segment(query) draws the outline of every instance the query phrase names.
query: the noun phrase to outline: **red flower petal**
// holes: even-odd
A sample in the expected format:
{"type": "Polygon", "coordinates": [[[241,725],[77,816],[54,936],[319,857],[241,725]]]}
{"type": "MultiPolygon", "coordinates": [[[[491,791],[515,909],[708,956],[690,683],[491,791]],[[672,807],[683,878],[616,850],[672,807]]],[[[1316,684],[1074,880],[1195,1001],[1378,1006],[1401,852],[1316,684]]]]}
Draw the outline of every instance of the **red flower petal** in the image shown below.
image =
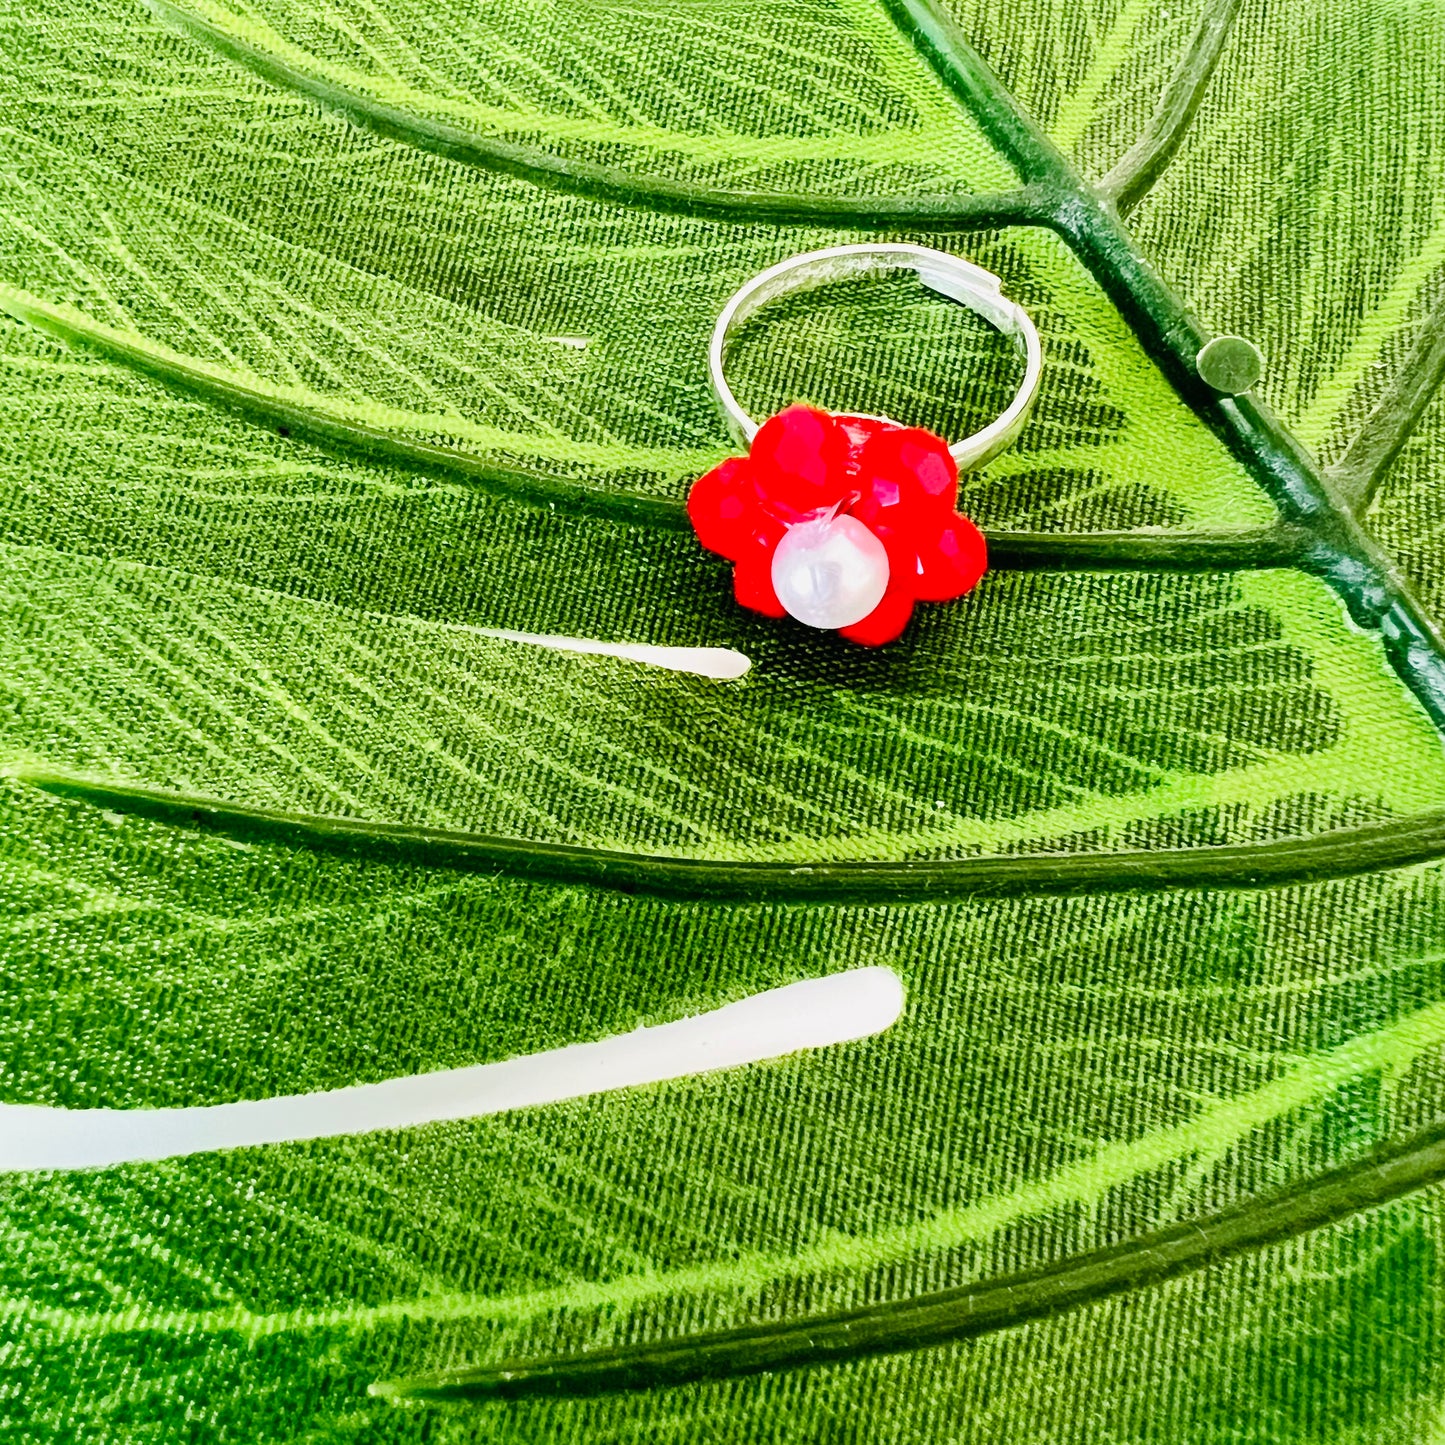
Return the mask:
{"type": "Polygon", "coordinates": [[[919,600],[939,602],[952,600],[972,590],[984,574],[987,564],[986,542],[978,528],[967,518],[954,514],[946,525],[918,548],[921,573],[914,585],[914,594],[919,600]]]}
{"type": "MultiPolygon", "coordinates": [[[[910,597],[915,597],[921,569],[915,530],[884,524],[866,523],[883,544],[889,560],[889,590],[898,590],[910,597]]],[[[856,511],[850,511],[850,515],[857,515],[856,511]]]]}
{"type": "Polygon", "coordinates": [[[951,512],[957,497],[957,468],[945,442],[926,429],[893,427],[875,433],[863,444],[858,457],[858,488],[862,498],[849,510],[866,523],[932,530],[939,512],[951,512]]]}
{"type": "Polygon", "coordinates": [[[737,562],[734,570],[733,581],[736,600],[743,606],[775,618],[787,615],[775,592],[771,579],[772,547],[759,547],[737,562]]]}
{"type": "Polygon", "coordinates": [[[786,530],[786,524],[760,506],[749,463],[744,458],[733,458],[724,462],[693,484],[688,496],[687,511],[702,546],[731,560],[736,560],[760,545],[771,552],[786,530]]]}
{"type": "Polygon", "coordinates": [[[839,630],[842,636],[863,645],[878,646],[895,640],[904,630],[912,614],[913,600],[906,590],[890,586],[876,608],[859,622],[839,630]]]}
{"type": "Polygon", "coordinates": [[[847,495],[849,448],[846,434],[833,415],[805,405],[792,405],[765,422],[754,438],[748,458],[762,505],[785,522],[802,521],[836,504],[847,495]]]}
{"type": "Polygon", "coordinates": [[[687,497],[687,513],[703,547],[729,558],[735,557],[747,541],[747,515],[751,508],[751,498],[746,496],[740,484],[747,471],[747,461],[741,458],[730,458],[694,482],[687,497]]]}

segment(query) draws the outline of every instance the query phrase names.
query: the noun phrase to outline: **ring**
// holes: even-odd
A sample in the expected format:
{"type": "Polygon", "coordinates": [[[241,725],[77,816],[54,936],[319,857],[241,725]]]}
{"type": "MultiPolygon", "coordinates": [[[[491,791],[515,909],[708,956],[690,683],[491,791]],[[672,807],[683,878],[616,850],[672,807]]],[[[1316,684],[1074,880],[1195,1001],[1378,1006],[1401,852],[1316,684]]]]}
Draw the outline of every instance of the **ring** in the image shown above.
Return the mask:
{"type": "Polygon", "coordinates": [[[731,432],[749,454],[725,460],[692,484],[686,510],[701,546],[733,563],[733,592],[739,605],[764,615],[793,620],[869,647],[892,642],[906,630],[916,603],[948,602],[971,592],[987,570],[987,541],[972,521],[957,511],[959,471],[981,465],[1011,443],[1025,425],[1041,383],[1041,342],[1029,314],[1002,294],[1000,278],[964,259],[916,245],[863,243],[806,253],[781,262],[753,278],[728,300],[713,331],[707,360],[711,387],[731,432]],[[1008,408],[987,427],[953,444],[923,428],[907,426],[885,417],[826,411],[798,402],[759,425],[740,407],[723,371],[733,330],[776,297],[852,276],[897,270],[914,270],[926,287],[975,311],[1011,341],[1024,361],[1024,378],[1008,408]]]}
{"type": "Polygon", "coordinates": [[[1008,446],[1025,426],[1038,392],[1043,368],[1039,333],[1025,309],[1003,295],[1000,277],[960,257],[917,245],[901,243],[863,243],[819,250],[794,256],[760,273],[738,290],[724,306],[712,334],[708,359],[711,388],[735,441],[749,445],[760,427],[741,407],[725,377],[724,368],[733,332],[772,300],[794,291],[813,289],[843,278],[912,269],[927,288],[969,308],[1011,340],[1025,364],[1025,373],[1017,393],[1005,411],[984,429],[948,447],[960,471],[979,467],[1008,446]]]}

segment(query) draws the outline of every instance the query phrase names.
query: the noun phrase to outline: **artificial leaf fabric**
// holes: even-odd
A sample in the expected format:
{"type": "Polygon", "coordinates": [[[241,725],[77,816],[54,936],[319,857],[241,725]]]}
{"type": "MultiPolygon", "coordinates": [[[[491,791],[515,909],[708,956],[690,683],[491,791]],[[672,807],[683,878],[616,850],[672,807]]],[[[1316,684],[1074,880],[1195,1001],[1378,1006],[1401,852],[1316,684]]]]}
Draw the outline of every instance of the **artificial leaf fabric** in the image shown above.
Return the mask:
{"type": "MultiPolygon", "coordinates": [[[[332,1090],[558,1049],[701,1013],[788,982],[879,966],[902,979],[904,1016],[878,1036],[733,1070],[477,1119],[83,1170],[0,1174],[0,1440],[21,1442],[739,1442],[1428,1445],[1445,1431],[1445,648],[1429,610],[1443,599],[1439,293],[1445,281],[1445,17],[1433,7],[1360,0],[1027,0],[1017,5],[861,0],[291,4],[291,0],[11,0],[0,9],[0,596],[0,1110],[190,1107],[332,1090]],[[960,485],[995,560],[982,585],[875,653],[747,613],[686,528],[687,485],[732,450],[708,394],[704,352],[717,310],[750,275],[794,252],[882,235],[963,253],[998,273],[1043,334],[1045,387],[1020,443],[960,485]],[[1205,327],[1249,337],[1266,356],[1259,397],[1219,398],[1190,369],[1205,327]],[[727,651],[727,677],[637,660],[635,646],[727,651]],[[608,1350],[633,1388],[584,1390],[580,1372],[608,1350]],[[864,1311],[877,1348],[838,1347],[844,1311],[864,1311]]],[[[964,434],[998,413],[1018,379],[1010,349],[970,314],[895,277],[793,296],[747,327],[734,360],[739,396],[759,416],[799,399],[964,434]]]]}

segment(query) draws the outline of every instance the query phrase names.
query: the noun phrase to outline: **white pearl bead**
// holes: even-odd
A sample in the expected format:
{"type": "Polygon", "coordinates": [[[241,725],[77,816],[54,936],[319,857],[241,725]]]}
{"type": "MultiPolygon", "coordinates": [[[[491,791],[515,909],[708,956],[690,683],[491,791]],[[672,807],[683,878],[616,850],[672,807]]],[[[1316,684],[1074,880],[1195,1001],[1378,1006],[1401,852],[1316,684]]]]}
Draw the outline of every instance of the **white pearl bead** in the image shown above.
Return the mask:
{"type": "Polygon", "coordinates": [[[792,525],[775,549],[771,569],[772,584],[782,606],[796,620],[819,629],[837,629],[857,623],[875,609],[885,593],[890,578],[887,554],[879,538],[856,518],[842,515],[792,525]]]}

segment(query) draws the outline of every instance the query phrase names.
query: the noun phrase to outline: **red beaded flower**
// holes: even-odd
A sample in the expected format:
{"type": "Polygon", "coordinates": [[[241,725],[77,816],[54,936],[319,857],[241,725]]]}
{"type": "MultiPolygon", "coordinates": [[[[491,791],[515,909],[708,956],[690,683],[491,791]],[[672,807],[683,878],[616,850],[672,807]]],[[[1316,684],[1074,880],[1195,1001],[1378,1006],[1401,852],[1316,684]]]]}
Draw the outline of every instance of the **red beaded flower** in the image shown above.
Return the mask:
{"type": "Polygon", "coordinates": [[[793,405],[770,419],[757,432],[747,458],[730,458],[695,482],[688,497],[687,512],[703,546],[734,562],[734,591],[739,604],[773,617],[787,615],[772,580],[774,553],[791,526],[836,515],[857,518],[882,544],[887,556],[887,583],[880,602],[865,617],[837,630],[854,642],[877,646],[899,637],[917,601],[945,602],[969,592],[986,569],[986,542],[974,523],[956,512],[957,468],[945,442],[929,431],[865,417],[838,416],[804,405],[793,405]]]}

